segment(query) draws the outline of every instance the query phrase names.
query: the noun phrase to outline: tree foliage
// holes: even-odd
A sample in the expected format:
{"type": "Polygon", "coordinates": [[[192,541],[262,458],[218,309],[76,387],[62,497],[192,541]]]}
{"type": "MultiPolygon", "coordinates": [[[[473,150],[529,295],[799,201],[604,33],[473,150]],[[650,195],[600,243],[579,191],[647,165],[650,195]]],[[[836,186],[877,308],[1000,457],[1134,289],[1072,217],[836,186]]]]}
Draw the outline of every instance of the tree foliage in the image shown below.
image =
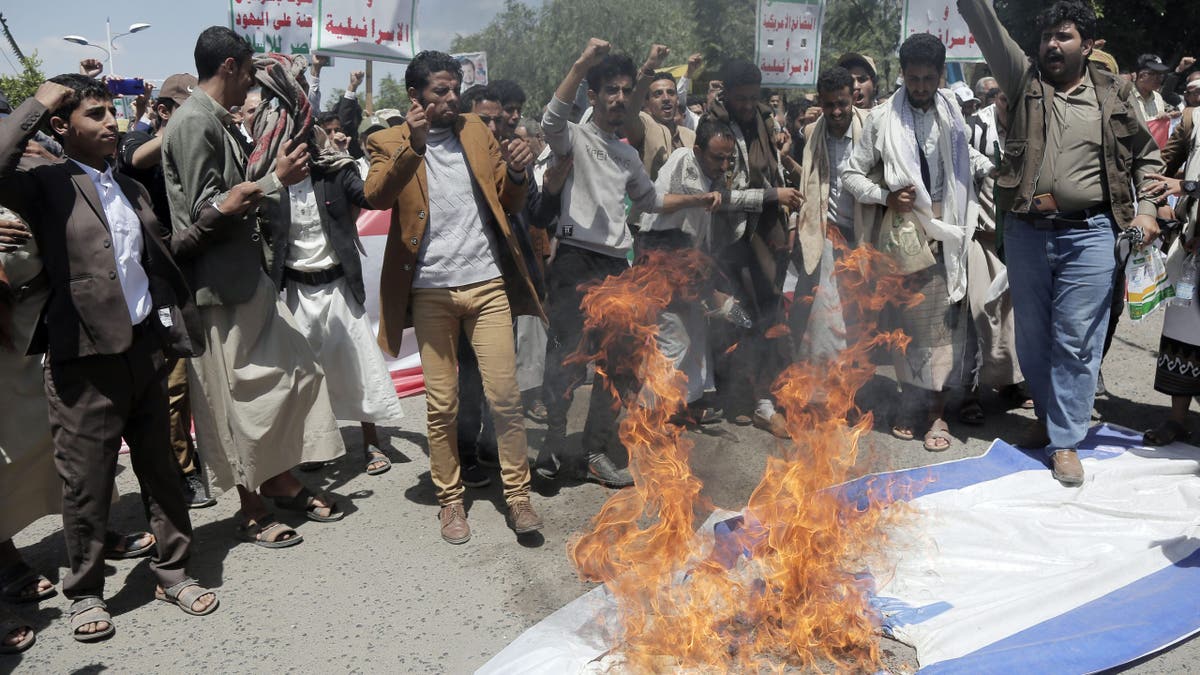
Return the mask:
{"type": "MultiPolygon", "coordinates": [[[[549,97],[590,36],[605,38],[640,64],[652,42],[667,44],[673,50],[669,64],[682,64],[689,53],[698,51],[705,55],[706,69],[698,79],[702,81],[713,78],[727,59],[755,57],[755,0],[547,0],[536,10],[520,0],[506,0],[504,9],[481,32],[456,36],[451,46],[454,52],[487,51],[492,78],[516,79],[526,89],[531,106],[541,106],[549,97]]],[[[1107,38],[1105,49],[1113,53],[1124,70],[1133,68],[1139,53],[1155,52],[1172,64],[1185,55],[1200,56],[1200,3],[1195,0],[1090,0],[1100,16],[1100,37],[1107,38]]],[[[848,50],[864,53],[875,59],[882,89],[888,89],[900,71],[896,54],[901,38],[902,0],[827,0],[820,63],[826,69],[848,50]]],[[[1048,5],[1048,0],[994,0],[998,13],[1012,34],[1031,54],[1037,49],[1037,14],[1048,5]]]]}
{"type": "Polygon", "coordinates": [[[14,109],[26,99],[33,96],[41,84],[46,80],[46,76],[41,72],[42,61],[34,51],[31,55],[22,59],[22,72],[15,76],[0,76],[0,89],[5,95],[14,109]]]}
{"type": "MultiPolygon", "coordinates": [[[[1158,54],[1168,65],[1175,65],[1182,56],[1200,56],[1200,4],[1192,0],[1143,0],[1137,3],[1126,0],[1089,0],[1099,18],[1097,37],[1106,40],[1104,49],[1115,57],[1122,71],[1130,71],[1136,68],[1138,56],[1145,53],[1158,54]]],[[[1014,38],[1031,55],[1036,54],[1039,37],[1037,26],[1038,14],[1049,4],[1043,0],[994,0],[997,13],[1014,38]]]]}
{"type": "Polygon", "coordinates": [[[407,113],[411,105],[403,82],[389,74],[379,81],[377,92],[373,92],[373,101],[375,110],[391,108],[407,113]]]}

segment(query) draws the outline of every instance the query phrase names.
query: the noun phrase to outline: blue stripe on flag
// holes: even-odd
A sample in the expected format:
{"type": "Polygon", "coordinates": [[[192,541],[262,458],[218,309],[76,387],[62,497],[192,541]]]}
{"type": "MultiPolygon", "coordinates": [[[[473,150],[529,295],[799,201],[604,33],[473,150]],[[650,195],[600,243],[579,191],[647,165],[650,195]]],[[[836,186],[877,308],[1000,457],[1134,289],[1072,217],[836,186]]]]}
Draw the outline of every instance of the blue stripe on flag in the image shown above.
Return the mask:
{"type": "Polygon", "coordinates": [[[1118,666],[1173,645],[1200,630],[1200,548],[1172,565],[1086,604],[962,657],[932,664],[918,672],[928,675],[947,673],[1002,674],[1029,672],[1093,672],[1118,666]]]}

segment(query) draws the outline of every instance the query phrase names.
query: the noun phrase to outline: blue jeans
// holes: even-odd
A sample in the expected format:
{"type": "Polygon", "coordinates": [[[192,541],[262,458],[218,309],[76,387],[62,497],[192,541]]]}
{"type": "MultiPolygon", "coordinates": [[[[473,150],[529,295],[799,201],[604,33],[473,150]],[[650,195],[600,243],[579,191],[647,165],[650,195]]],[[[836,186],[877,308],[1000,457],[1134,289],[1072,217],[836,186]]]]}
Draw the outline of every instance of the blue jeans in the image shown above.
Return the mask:
{"type": "Polygon", "coordinates": [[[1005,215],[1004,243],[1014,311],[1017,355],[1040,420],[1046,423],[1051,449],[1075,449],[1088,431],[1109,317],[1116,268],[1114,220],[1110,212],[1089,218],[1087,228],[1042,230],[1010,214],[1005,215]]]}

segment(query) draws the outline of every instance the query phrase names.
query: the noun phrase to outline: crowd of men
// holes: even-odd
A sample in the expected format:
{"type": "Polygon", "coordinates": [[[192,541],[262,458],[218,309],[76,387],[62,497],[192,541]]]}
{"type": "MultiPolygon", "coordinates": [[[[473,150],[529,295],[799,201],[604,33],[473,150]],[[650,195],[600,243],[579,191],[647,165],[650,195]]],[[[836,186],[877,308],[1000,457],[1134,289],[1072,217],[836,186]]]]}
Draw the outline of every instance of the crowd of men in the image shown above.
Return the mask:
{"type": "MultiPolygon", "coordinates": [[[[591,342],[580,305],[587,285],[654,261],[653,251],[699,250],[711,263],[700,288],[679,296],[659,317],[658,347],[686,377],[686,401],[671,422],[699,426],[725,419],[788,437],[771,385],[791,362],[831,362],[871,330],[903,330],[911,342],[891,355],[903,403],[889,424],[893,434],[938,452],[951,447],[950,409],[962,424],[983,423],[982,394],[994,390],[1015,406],[1033,407],[1038,421],[1021,445],[1045,449],[1054,477],[1069,486],[1086,479],[1075,450],[1089,426],[1103,356],[1122,309],[1118,238],[1151,244],[1168,199],[1197,193],[1196,113],[1174,113],[1187,58],[1165,83],[1163,60],[1147,54],[1130,83],[1096,45],[1096,15],[1080,0],[1059,0],[1040,15],[1040,50],[1032,59],[1020,50],[986,0],[958,0],[992,73],[972,87],[945,88],[945,47],[934,35],[913,34],[900,46],[901,81],[888,97],[870,56],[849,52],[819,75],[814,100],[766,96],[756,64],[730,58],[699,101],[686,98],[704,63],[694,54],[680,80],[662,70],[671,50],[655,44],[640,66],[602,39],[590,39],[543,109],[531,109],[519,84],[504,80],[465,88],[460,63],[440,51],[417,54],[404,75],[411,109],[362,112],[357,71],[330,111],[319,112],[321,61],[259,54],[227,27],[206,28],[195,43],[196,74],[173,74],[156,94],[139,98],[137,124],[122,137],[98,61],[49,80],[0,122],[0,401],[7,417],[0,434],[0,593],[6,602],[34,602],[57,590],[24,562],[10,538],[35,519],[61,510],[70,570],[62,582],[73,639],[94,642],[116,631],[104,601],[104,558],[152,555],[157,597],[197,616],[217,609],[217,595],[186,575],[192,538],[189,510],[214,504],[211,488],[236,489],[240,537],[267,549],[299,545],[302,534],[275,519],[268,504],[328,523],[346,515],[336,496],[307,489],[293,470],[316,470],[346,452],[336,420],[361,423],[366,474],[389,470],[376,427],[402,415],[381,351],[396,356],[410,326],[419,351],[426,389],[428,446],[442,539],[460,545],[472,536],[462,495],[500,475],[511,528],[519,537],[543,527],[530,499],[530,481],[583,477],[616,489],[634,483],[617,430],[621,392],[607,363],[569,358],[591,342]],[[863,245],[877,249],[915,299],[867,324],[838,262],[863,245]],[[368,318],[356,218],[361,210],[390,210],[377,333],[368,318]],[[124,535],[107,531],[117,457],[125,440],[151,531],[124,535]],[[566,441],[571,393],[591,376],[593,385],[578,453],[566,441]],[[1167,114],[1179,127],[1161,153],[1146,122],[1167,114]],[[531,463],[524,417],[548,425],[531,463]]],[[[1155,387],[1173,397],[1172,418],[1147,434],[1147,443],[1187,437],[1184,416],[1200,379],[1200,303],[1171,308],[1155,387]]],[[[1178,201],[1184,231],[1171,246],[1173,275],[1189,263],[1195,199],[1178,201]]],[[[32,645],[31,627],[6,624],[0,653],[32,645]]],[[[1187,106],[1200,103],[1200,73],[1183,83],[1187,106]]]]}

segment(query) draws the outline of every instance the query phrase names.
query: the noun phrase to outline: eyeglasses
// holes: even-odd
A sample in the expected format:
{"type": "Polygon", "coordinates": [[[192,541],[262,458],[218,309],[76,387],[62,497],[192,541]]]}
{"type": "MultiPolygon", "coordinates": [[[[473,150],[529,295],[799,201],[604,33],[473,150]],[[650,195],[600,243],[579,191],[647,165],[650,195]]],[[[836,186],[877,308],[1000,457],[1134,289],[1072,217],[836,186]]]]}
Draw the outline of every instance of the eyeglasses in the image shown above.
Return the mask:
{"type": "Polygon", "coordinates": [[[480,120],[486,125],[490,125],[494,123],[500,123],[503,119],[500,117],[495,117],[483,115],[479,115],[480,120]]]}

